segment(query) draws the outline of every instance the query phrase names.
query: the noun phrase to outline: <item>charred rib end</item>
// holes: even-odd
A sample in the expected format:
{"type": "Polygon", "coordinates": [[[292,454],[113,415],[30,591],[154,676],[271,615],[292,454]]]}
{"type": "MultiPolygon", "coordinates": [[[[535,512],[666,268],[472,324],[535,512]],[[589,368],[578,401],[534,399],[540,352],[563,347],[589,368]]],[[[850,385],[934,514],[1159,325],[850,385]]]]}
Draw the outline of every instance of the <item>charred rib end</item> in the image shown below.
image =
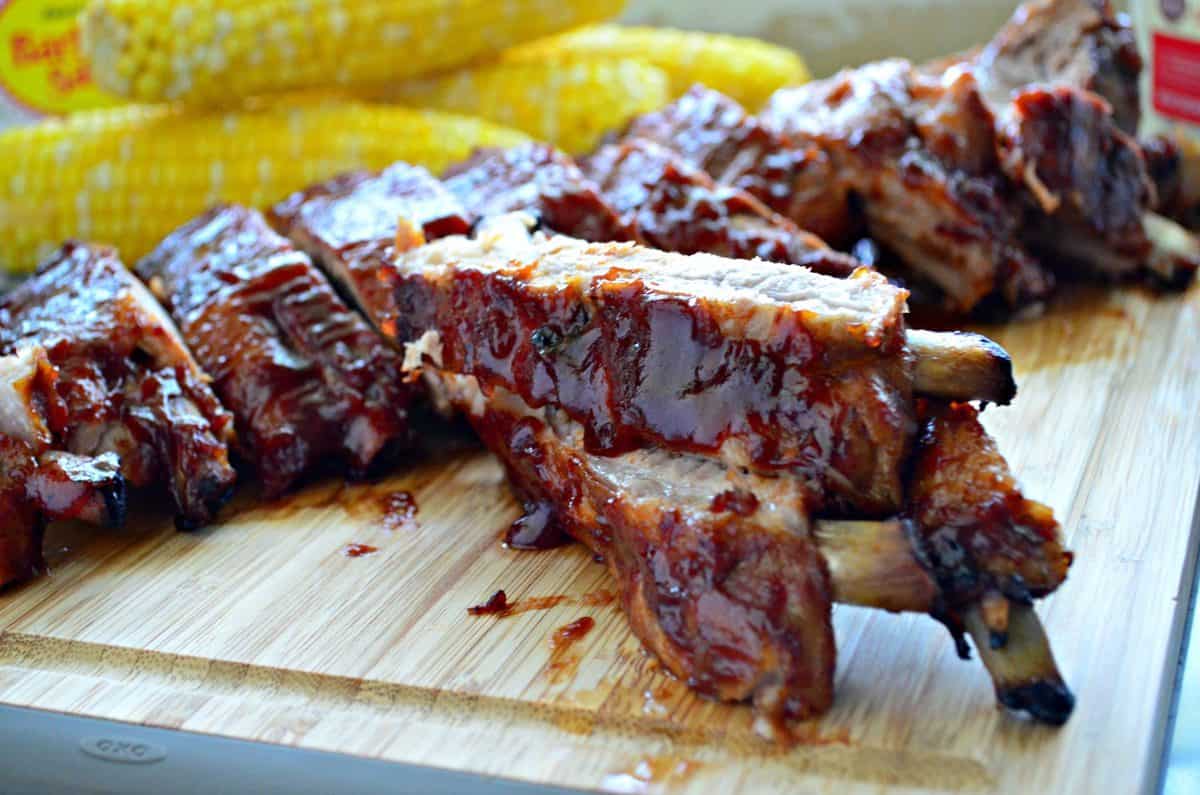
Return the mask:
{"type": "Polygon", "coordinates": [[[993,680],[998,701],[1008,709],[1026,713],[1039,722],[1054,726],[1062,726],[1072,714],[1075,699],[1059,672],[1042,625],[1032,607],[1009,602],[1008,641],[998,649],[991,644],[992,632],[987,625],[982,608],[977,605],[968,608],[964,616],[964,623],[974,642],[980,656],[993,680]]]}
{"type": "Polygon", "coordinates": [[[1075,697],[1068,687],[1060,680],[1052,679],[1032,682],[1003,688],[997,687],[997,699],[1006,708],[1014,711],[1027,713],[1037,721],[1056,727],[1064,725],[1072,713],[1075,703],[1075,697]]]}

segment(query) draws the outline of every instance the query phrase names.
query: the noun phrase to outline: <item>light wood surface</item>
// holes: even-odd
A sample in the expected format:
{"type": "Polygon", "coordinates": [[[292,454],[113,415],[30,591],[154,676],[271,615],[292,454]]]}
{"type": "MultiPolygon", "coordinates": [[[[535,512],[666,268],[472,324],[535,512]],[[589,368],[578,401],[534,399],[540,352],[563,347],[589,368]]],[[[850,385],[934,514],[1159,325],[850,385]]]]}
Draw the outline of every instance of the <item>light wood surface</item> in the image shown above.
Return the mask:
{"type": "Polygon", "coordinates": [[[48,535],[51,575],[0,596],[0,702],[160,726],[587,788],[627,792],[982,792],[1131,793],[1155,788],[1195,549],[1200,464],[1200,287],[1186,295],[1158,300],[1138,291],[1077,290],[1038,321],[985,329],[1013,353],[1022,389],[1014,406],[987,410],[984,417],[1031,495],[1054,506],[1078,559],[1064,588],[1039,605],[1062,669],[1079,698],[1075,716],[1061,731],[1032,725],[998,711],[983,667],[955,659],[946,631],[928,618],[837,607],[838,696],[831,714],[805,729],[810,741],[785,752],[755,738],[749,709],[701,701],[663,673],[629,633],[605,570],[579,547],[524,554],[503,549],[499,537],[518,512],[495,461],[482,451],[449,454],[372,485],[347,487],[328,481],[271,506],[243,493],[222,525],[196,535],[175,534],[161,517],[117,533],[66,525],[48,535]],[[500,588],[513,600],[560,596],[506,618],[472,617],[465,611],[500,588]],[[380,503],[402,489],[414,493],[420,509],[415,521],[391,527],[381,520],[380,503]],[[554,652],[551,639],[559,628],[586,615],[596,626],[575,644],[554,652]],[[376,546],[379,552],[353,559],[342,553],[351,542],[376,546]]]}

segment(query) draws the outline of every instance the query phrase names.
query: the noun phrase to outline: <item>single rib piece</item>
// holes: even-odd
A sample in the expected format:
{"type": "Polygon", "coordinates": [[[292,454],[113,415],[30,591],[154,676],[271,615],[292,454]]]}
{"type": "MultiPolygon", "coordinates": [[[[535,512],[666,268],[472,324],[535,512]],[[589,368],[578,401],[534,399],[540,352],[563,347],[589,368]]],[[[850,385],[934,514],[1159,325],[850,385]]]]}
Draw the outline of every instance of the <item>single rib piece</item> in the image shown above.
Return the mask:
{"type": "Polygon", "coordinates": [[[903,318],[906,293],[864,269],[848,279],[835,279],[783,264],[664,253],[630,244],[590,244],[564,237],[530,236],[519,223],[508,223],[501,231],[485,230],[475,239],[451,237],[402,254],[394,262],[401,317],[398,342],[427,342],[425,353],[444,370],[478,377],[486,389],[501,385],[536,407],[557,404],[585,427],[589,450],[614,454],[650,444],[721,456],[732,463],[765,472],[789,471],[806,482],[815,502],[852,505],[869,512],[895,511],[901,498],[899,467],[912,438],[912,361],[905,344],[903,318]]]}
{"type": "Polygon", "coordinates": [[[231,417],[221,407],[171,321],[142,285],[125,269],[111,249],[69,243],[41,267],[36,275],[0,301],[0,432],[27,443],[40,460],[49,449],[84,457],[82,462],[62,458],[46,464],[69,481],[72,470],[86,483],[88,460],[111,452],[119,459],[121,473],[134,487],[164,483],[173,499],[181,528],[206,524],[230,495],[236,475],[228,463],[227,445],[232,433],[231,417]]]}
{"type": "MultiPolygon", "coordinates": [[[[973,601],[947,600],[925,565],[924,539],[908,518],[883,521],[811,520],[803,508],[806,495],[792,477],[759,477],[710,459],[649,448],[610,457],[588,453],[582,428],[555,406],[535,410],[505,389],[481,390],[474,378],[433,371],[431,380],[450,402],[459,407],[504,464],[513,489],[524,502],[527,513],[581,541],[606,562],[618,585],[635,634],[672,672],[700,691],[726,700],[753,700],[766,733],[786,732],[785,720],[822,712],[831,703],[834,646],[827,619],[831,600],[896,611],[934,612],[953,627],[973,618],[979,609],[973,601]]],[[[988,642],[986,660],[1002,703],[1051,723],[1065,720],[1061,696],[1069,697],[1035,617],[1027,622],[1015,606],[1008,645],[988,642]]]]}
{"type": "Polygon", "coordinates": [[[1116,125],[1127,134],[1135,135],[1140,113],[1138,79],[1143,66],[1134,34],[1125,18],[1117,16],[1108,0],[1037,0],[1021,5],[1010,20],[982,50],[968,57],[978,70],[983,90],[997,104],[1007,101],[1012,91],[1030,85],[1073,86],[1098,95],[1110,104],[1116,125]]]}
{"type": "Polygon", "coordinates": [[[530,507],[545,505],[560,526],[603,558],[621,589],[622,604],[636,635],[672,672],[702,693],[728,701],[752,700],[760,714],[776,724],[821,713],[832,704],[835,648],[830,619],[831,592],[824,564],[806,531],[807,516],[795,509],[805,500],[797,481],[777,479],[747,507],[738,507],[736,497],[722,510],[721,495],[738,487],[715,462],[643,451],[608,459],[586,453],[581,428],[556,410],[532,411],[516,396],[498,388],[486,399],[470,378],[444,377],[455,402],[507,468],[510,482],[530,507]]]}
{"type": "Polygon", "coordinates": [[[942,75],[926,75],[904,60],[892,59],[846,71],[826,80],[776,92],[760,117],[793,141],[821,147],[837,165],[843,190],[859,198],[871,234],[898,254],[908,269],[944,292],[946,310],[967,313],[993,294],[1012,309],[1045,299],[1053,282],[1017,240],[1020,209],[996,165],[995,123],[971,75],[956,71],[942,75]]]}
{"type": "Polygon", "coordinates": [[[989,591],[997,591],[1020,604],[1052,592],[1065,578],[1073,557],[1063,548],[1058,526],[1049,507],[1025,498],[995,444],[979,422],[976,409],[966,404],[922,403],[922,426],[908,489],[909,515],[918,525],[932,565],[945,593],[953,605],[979,600],[989,591]]]}
{"type": "Polygon", "coordinates": [[[379,174],[354,171],[296,193],[274,206],[268,215],[271,224],[315,260],[347,292],[382,332],[395,335],[396,312],[394,290],[386,265],[397,253],[398,222],[402,218],[421,234],[405,241],[404,248],[447,235],[468,233],[470,226],[465,210],[453,195],[423,168],[397,163],[379,174]]]}
{"type": "Polygon", "coordinates": [[[341,461],[354,476],[365,474],[377,459],[408,441],[407,411],[416,389],[402,380],[399,356],[355,313],[347,307],[308,257],[273,232],[258,212],[237,206],[219,206],[173,233],[136,268],[174,316],[198,360],[212,375],[217,393],[236,416],[242,452],[258,470],[268,495],[280,494],[305,475],[328,463],[341,461]]]}
{"type": "Polygon", "coordinates": [[[863,265],[852,257],[832,250],[827,244],[771,210],[745,191],[716,185],[711,177],[670,150],[646,139],[629,138],[618,144],[606,145],[590,157],[583,168],[598,185],[603,196],[633,231],[636,241],[653,248],[688,254],[700,252],[741,259],[757,258],[806,266],[821,274],[844,277],[863,265]]]}

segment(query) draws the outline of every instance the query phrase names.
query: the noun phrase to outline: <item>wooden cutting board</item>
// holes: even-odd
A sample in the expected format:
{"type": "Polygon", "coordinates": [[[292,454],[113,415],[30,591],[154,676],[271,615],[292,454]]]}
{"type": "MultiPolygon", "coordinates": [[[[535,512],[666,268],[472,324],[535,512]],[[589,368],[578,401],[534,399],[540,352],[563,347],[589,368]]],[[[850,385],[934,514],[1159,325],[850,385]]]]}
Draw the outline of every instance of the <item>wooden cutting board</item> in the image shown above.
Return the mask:
{"type": "Polygon", "coordinates": [[[1022,390],[1014,406],[987,410],[985,419],[1032,496],[1052,504],[1078,557],[1067,584],[1040,607],[1062,669],[1079,698],[1075,716],[1061,731],[1035,726],[997,710],[983,666],[956,660],[946,632],[929,618],[838,607],[834,614],[839,648],[838,696],[831,714],[803,729],[808,742],[786,751],[753,736],[750,709],[704,702],[664,673],[631,636],[605,570],[579,547],[532,554],[505,550],[499,536],[518,513],[496,461],[482,451],[451,452],[367,487],[325,482],[271,506],[243,493],[222,525],[192,536],[173,532],[161,514],[120,533],[65,526],[48,535],[51,575],[0,595],[0,702],[132,722],[585,788],[627,792],[910,792],[915,791],[1129,793],[1155,788],[1196,550],[1200,447],[1200,286],[1187,295],[1157,300],[1138,291],[1084,290],[1064,298],[1041,320],[986,330],[1013,353],[1022,390]],[[501,588],[525,610],[506,618],[468,616],[467,609],[501,588]],[[412,493],[420,509],[411,521],[386,520],[383,507],[412,493]],[[558,629],[588,615],[595,628],[572,643],[553,641],[558,629]],[[356,542],[379,550],[353,558],[344,549],[356,542]]]}

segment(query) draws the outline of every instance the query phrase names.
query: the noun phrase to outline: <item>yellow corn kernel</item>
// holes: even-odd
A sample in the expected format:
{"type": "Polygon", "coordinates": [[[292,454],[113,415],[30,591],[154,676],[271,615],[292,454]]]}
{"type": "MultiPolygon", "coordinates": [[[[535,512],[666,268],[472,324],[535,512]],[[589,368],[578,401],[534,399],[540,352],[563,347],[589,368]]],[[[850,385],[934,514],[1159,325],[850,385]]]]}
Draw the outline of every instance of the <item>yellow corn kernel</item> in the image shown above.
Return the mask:
{"type": "Polygon", "coordinates": [[[399,160],[425,166],[436,173],[468,155],[476,146],[512,146],[527,140],[524,135],[478,119],[457,115],[309,96],[289,98],[290,105],[269,101],[240,111],[196,113],[166,106],[134,106],[85,113],[0,132],[0,258],[0,271],[25,272],[67,237],[115,244],[130,263],[144,255],[171,230],[220,200],[265,207],[294,191],[349,169],[382,167],[399,160]]]}
{"type": "Polygon", "coordinates": [[[268,0],[91,0],[83,14],[83,39],[97,83],[115,93],[147,102],[182,101],[192,104],[227,104],[238,98],[284,90],[333,86],[368,87],[450,68],[493,54],[509,46],[619,14],[624,0],[268,0]]]}
{"type": "Polygon", "coordinates": [[[632,116],[658,109],[669,101],[668,80],[663,71],[637,60],[566,58],[515,63],[492,63],[399,85],[388,94],[389,99],[405,104],[457,112],[467,112],[522,131],[574,154],[591,150],[605,133],[622,127],[632,116]]]}
{"type": "Polygon", "coordinates": [[[506,52],[503,57],[506,62],[525,62],[567,57],[592,58],[637,58],[661,69],[670,76],[672,98],[679,96],[694,84],[699,83],[726,94],[752,110],[757,110],[774,91],[784,86],[805,83],[811,76],[802,58],[794,51],[756,39],[664,28],[609,25],[591,26],[521,45],[506,52]]]}

